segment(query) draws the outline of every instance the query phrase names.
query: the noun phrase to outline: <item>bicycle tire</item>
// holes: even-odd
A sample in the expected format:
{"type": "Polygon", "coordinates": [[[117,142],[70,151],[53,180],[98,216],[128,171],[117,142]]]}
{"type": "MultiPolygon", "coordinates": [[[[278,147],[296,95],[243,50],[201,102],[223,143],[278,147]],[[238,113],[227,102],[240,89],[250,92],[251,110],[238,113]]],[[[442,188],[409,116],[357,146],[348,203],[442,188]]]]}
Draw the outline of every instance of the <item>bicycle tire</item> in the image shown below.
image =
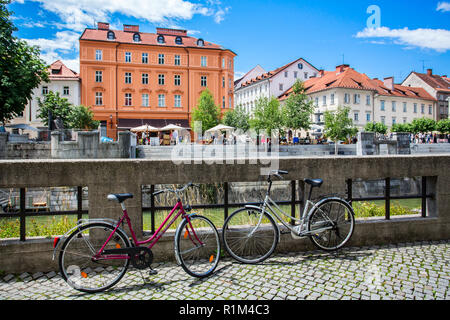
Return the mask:
{"type": "Polygon", "coordinates": [[[313,232],[314,230],[329,226],[333,228],[317,234],[313,234],[309,236],[310,239],[317,248],[326,251],[336,251],[343,247],[350,239],[354,231],[355,223],[354,212],[352,208],[345,200],[338,198],[329,198],[323,200],[317,204],[317,206],[311,214],[308,220],[308,232],[313,232]],[[332,212],[333,206],[339,208],[337,211],[332,212]],[[330,226],[329,218],[333,222],[330,226]],[[324,219],[326,214],[329,219],[324,219]],[[342,236],[344,231],[346,235],[342,236]],[[340,215],[342,209],[343,216],[341,213],[340,215]]]}
{"type": "Polygon", "coordinates": [[[203,278],[212,274],[216,268],[220,260],[221,246],[219,233],[211,220],[203,216],[197,215],[190,215],[188,220],[185,218],[180,224],[176,231],[175,238],[175,256],[179,265],[182,267],[185,272],[194,277],[199,278],[203,278]],[[199,246],[199,240],[204,244],[199,246]]]}
{"type": "MultiPolygon", "coordinates": [[[[82,226],[70,234],[63,244],[59,256],[59,267],[61,275],[66,282],[76,290],[88,293],[94,293],[103,291],[109,289],[120,281],[125,274],[129,266],[130,259],[122,260],[107,260],[93,261],[88,253],[94,251],[88,247],[94,248],[92,241],[82,234],[87,231],[91,236],[91,229],[96,229],[103,230],[105,235],[109,236],[114,231],[114,227],[106,223],[97,222],[82,226]],[[68,254],[73,250],[72,255],[77,256],[82,256],[77,250],[81,250],[84,246],[76,247],[77,243],[84,243],[89,250],[85,257],[85,261],[80,265],[72,263],[78,262],[75,257],[73,262],[69,259],[68,254]],[[100,282],[97,286],[94,283],[104,277],[107,283],[100,282]],[[117,273],[109,281],[108,273],[117,273]],[[93,287],[86,287],[91,282],[93,282],[93,287]],[[115,272],[118,263],[119,272],[115,272]],[[99,266],[101,265],[107,266],[104,268],[99,266]],[[117,261],[123,261],[122,263],[117,261]]],[[[110,248],[121,246],[130,247],[131,245],[127,236],[118,228],[115,234],[108,244],[110,248]]],[[[97,251],[104,244],[108,237],[104,238],[97,236],[98,240],[94,241],[96,245],[98,242],[97,251]]]]}
{"type": "Polygon", "coordinates": [[[255,208],[241,208],[234,212],[225,220],[222,231],[222,239],[226,250],[231,257],[240,262],[246,264],[254,264],[262,262],[271,256],[278,244],[279,238],[279,230],[277,225],[271,216],[267,212],[263,212],[255,208]],[[264,225],[259,225],[256,231],[252,228],[252,224],[258,223],[260,214],[263,214],[263,219],[264,225]],[[246,221],[245,225],[241,224],[246,221]],[[254,214],[254,218],[250,217],[254,214]],[[250,233],[252,237],[249,237],[250,233]]]}

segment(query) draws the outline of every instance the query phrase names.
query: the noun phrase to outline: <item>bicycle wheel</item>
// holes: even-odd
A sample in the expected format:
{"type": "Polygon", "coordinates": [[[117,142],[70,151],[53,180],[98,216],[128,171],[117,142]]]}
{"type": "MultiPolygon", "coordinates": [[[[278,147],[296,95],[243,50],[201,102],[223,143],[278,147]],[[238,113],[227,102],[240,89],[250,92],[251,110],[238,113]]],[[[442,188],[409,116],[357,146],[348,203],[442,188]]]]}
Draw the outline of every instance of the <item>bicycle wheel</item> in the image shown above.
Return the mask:
{"type": "Polygon", "coordinates": [[[213,273],[219,262],[221,246],[219,234],[213,223],[205,217],[196,215],[192,215],[188,219],[184,219],[177,229],[175,236],[175,254],[177,261],[186,272],[190,275],[199,278],[206,277],[213,273]]]}
{"type": "Polygon", "coordinates": [[[260,263],[269,257],[273,252],[278,244],[279,234],[279,229],[272,217],[268,214],[257,209],[247,208],[242,208],[232,213],[225,221],[222,232],[223,242],[226,250],[233,258],[242,263],[251,264],[260,263]]]}
{"type": "Polygon", "coordinates": [[[315,245],[319,248],[326,251],[334,251],[339,249],[346,244],[353,234],[355,222],[353,209],[348,203],[341,199],[335,198],[329,198],[319,203],[317,207],[310,216],[308,224],[308,231],[312,232],[310,238],[315,245]]]}
{"type": "MultiPolygon", "coordinates": [[[[103,245],[114,230],[111,225],[104,223],[92,223],[81,227],[73,232],[65,241],[62,246],[59,257],[59,264],[61,275],[66,282],[75,289],[84,292],[93,293],[105,290],[116,284],[124,275],[129,265],[130,259],[93,259],[93,257],[103,245]]],[[[130,242],[124,233],[118,229],[104,249],[113,249],[130,247],[130,242]]]]}

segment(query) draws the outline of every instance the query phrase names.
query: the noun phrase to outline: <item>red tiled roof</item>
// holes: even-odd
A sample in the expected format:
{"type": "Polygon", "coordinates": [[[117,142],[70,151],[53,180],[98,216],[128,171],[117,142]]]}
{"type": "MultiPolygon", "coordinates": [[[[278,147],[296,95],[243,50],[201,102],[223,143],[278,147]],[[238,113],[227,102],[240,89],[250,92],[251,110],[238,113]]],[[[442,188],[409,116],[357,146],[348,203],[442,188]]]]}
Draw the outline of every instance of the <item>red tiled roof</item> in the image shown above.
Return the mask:
{"type": "Polygon", "coordinates": [[[62,61],[58,60],[54,62],[53,62],[48,69],[49,75],[50,80],[62,80],[79,79],[79,74],[72,70],[67,67],[62,61]]]}
{"type": "Polygon", "coordinates": [[[181,36],[181,33],[169,32],[171,29],[159,29],[162,30],[169,30],[169,31],[160,33],[164,36],[165,43],[158,43],[157,38],[159,34],[139,32],[141,40],[140,42],[134,42],[133,40],[134,32],[129,32],[118,30],[92,29],[86,28],[79,40],[107,41],[134,44],[165,46],[190,47],[225,50],[222,46],[210,42],[204,41],[204,46],[197,46],[197,38],[186,36],[181,36]],[[114,32],[115,40],[108,40],[107,35],[109,31],[114,32]],[[176,44],[175,41],[178,35],[182,38],[182,44],[176,44]]]}
{"type": "Polygon", "coordinates": [[[374,79],[373,82],[377,88],[377,93],[384,96],[393,96],[413,98],[436,101],[436,99],[431,96],[426,90],[420,87],[415,87],[403,86],[398,84],[394,84],[394,90],[391,90],[385,86],[383,81],[374,79]]]}
{"type": "Polygon", "coordinates": [[[414,72],[411,72],[414,74],[425,82],[433,88],[439,91],[443,91],[450,92],[450,81],[448,78],[439,76],[440,75],[432,75],[414,72]]]}

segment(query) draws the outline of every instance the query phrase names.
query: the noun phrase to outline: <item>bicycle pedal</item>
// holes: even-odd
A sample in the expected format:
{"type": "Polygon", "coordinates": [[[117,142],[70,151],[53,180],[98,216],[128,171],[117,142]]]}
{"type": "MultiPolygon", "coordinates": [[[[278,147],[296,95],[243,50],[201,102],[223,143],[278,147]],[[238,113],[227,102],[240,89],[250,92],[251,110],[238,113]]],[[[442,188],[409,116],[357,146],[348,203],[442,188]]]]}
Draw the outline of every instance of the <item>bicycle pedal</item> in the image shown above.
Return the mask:
{"type": "Polygon", "coordinates": [[[151,269],[150,268],[149,273],[150,276],[155,275],[159,272],[158,271],[153,269],[151,269]]]}

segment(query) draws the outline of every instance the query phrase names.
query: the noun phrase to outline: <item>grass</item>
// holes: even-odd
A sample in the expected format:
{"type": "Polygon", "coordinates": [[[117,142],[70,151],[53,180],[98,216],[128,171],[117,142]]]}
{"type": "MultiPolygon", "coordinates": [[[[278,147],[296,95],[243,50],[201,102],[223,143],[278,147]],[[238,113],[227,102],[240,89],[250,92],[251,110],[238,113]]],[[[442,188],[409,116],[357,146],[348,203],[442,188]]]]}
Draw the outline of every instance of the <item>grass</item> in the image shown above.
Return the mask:
{"type": "MultiPolygon", "coordinates": [[[[54,235],[62,235],[76,225],[77,216],[40,216],[35,217],[26,217],[26,237],[50,237],[54,235]]],[[[353,206],[356,218],[363,219],[373,217],[385,217],[385,203],[382,199],[378,201],[354,202],[353,206]]],[[[421,199],[403,199],[401,200],[391,200],[391,208],[390,212],[391,216],[408,215],[420,213],[421,207],[421,199]]],[[[0,238],[20,238],[20,227],[19,218],[0,218],[0,238]]],[[[224,209],[216,208],[218,209],[202,209],[192,211],[205,216],[214,223],[217,228],[221,228],[224,222],[224,209]]],[[[157,211],[155,218],[155,230],[163,222],[169,211],[157,211]]],[[[151,216],[150,212],[144,212],[143,217],[143,230],[151,230],[151,216]]],[[[289,205],[280,206],[286,213],[290,215],[291,209],[289,205]]],[[[175,229],[182,220],[179,218],[170,228],[175,229]]],[[[296,217],[299,217],[299,207],[296,205],[296,217]]],[[[239,208],[229,208],[229,214],[238,209],[239,208]]],[[[87,216],[82,217],[87,219],[87,216]]]]}

